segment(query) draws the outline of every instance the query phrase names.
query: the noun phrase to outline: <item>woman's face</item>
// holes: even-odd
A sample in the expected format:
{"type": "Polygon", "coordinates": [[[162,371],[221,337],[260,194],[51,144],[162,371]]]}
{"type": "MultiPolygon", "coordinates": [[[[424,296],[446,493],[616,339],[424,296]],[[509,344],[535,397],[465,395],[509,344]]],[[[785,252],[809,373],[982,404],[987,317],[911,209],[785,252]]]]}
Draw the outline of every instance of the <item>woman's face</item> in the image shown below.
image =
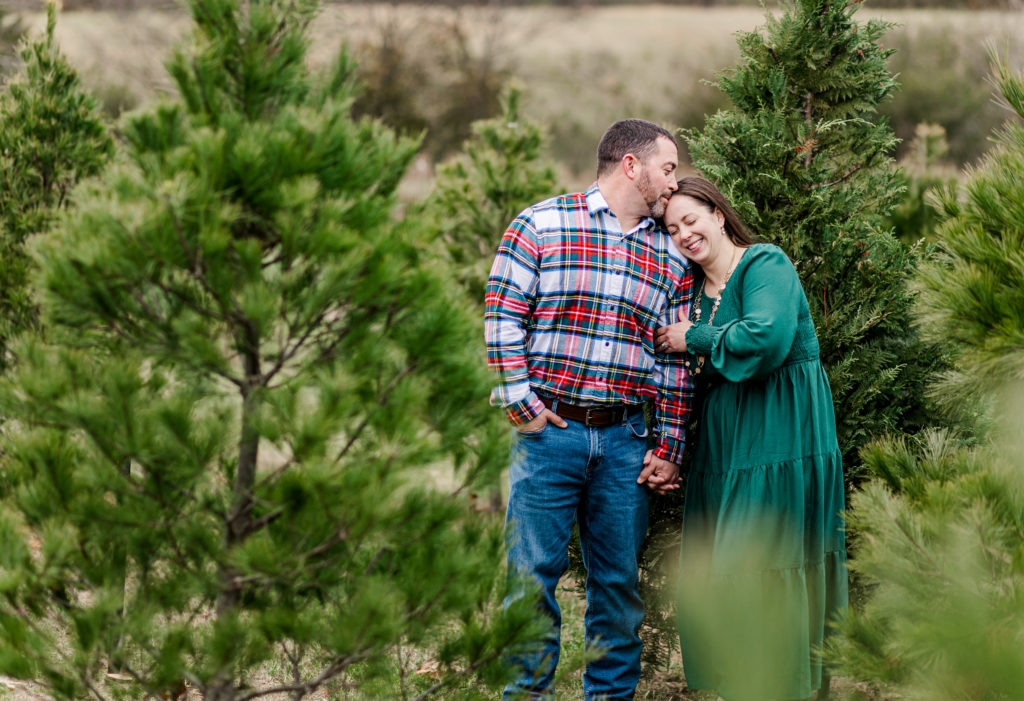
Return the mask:
{"type": "Polygon", "coordinates": [[[729,247],[731,242],[723,232],[724,217],[720,211],[711,209],[704,203],[687,195],[675,195],[669,200],[664,217],[666,228],[673,241],[686,258],[698,264],[704,265],[715,258],[723,248],[729,247]]]}

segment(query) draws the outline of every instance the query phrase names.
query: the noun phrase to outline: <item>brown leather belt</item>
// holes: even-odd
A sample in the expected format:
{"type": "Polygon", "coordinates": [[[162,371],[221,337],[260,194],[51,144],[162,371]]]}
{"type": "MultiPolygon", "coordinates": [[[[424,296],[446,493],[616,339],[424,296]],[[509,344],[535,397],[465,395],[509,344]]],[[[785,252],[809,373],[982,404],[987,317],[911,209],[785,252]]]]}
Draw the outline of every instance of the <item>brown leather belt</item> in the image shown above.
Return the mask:
{"type": "Polygon", "coordinates": [[[582,423],[589,427],[604,427],[623,422],[624,418],[643,411],[643,404],[622,404],[603,406],[578,406],[541,396],[540,398],[544,405],[560,417],[582,423]]]}

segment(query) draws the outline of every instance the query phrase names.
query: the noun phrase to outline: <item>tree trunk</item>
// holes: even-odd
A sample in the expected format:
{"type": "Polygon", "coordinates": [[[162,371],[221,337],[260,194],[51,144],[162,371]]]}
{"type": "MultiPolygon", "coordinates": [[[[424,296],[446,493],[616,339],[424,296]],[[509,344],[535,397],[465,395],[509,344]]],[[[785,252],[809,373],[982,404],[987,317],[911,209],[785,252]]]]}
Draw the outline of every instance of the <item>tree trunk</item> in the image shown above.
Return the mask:
{"type": "MultiPolygon", "coordinates": [[[[225,545],[227,551],[244,541],[251,532],[253,497],[252,491],[255,481],[258,453],[259,435],[253,424],[260,400],[260,371],[259,338],[253,329],[245,328],[241,352],[245,379],[242,395],[241,431],[238,447],[238,459],[235,473],[233,506],[228,516],[225,531],[225,545]]],[[[232,611],[240,602],[241,592],[235,580],[237,573],[230,567],[225,567],[221,574],[222,587],[215,611],[218,618],[232,611]]],[[[233,701],[236,695],[232,678],[219,678],[204,690],[204,701],[233,701]]]]}

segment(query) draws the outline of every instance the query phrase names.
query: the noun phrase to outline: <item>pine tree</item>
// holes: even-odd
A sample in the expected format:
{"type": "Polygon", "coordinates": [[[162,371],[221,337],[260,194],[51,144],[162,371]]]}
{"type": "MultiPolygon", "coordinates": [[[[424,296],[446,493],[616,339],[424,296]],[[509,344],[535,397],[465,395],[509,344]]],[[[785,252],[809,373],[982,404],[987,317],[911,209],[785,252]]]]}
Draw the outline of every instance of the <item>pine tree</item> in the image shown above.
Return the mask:
{"type": "Polygon", "coordinates": [[[948,151],[945,129],[941,125],[923,123],[917,125],[914,139],[909,146],[907,155],[900,162],[901,168],[899,173],[900,185],[904,192],[899,205],[888,215],[887,224],[893,227],[895,235],[905,243],[912,244],[922,240],[933,241],[939,221],[939,215],[932,202],[932,193],[955,184],[957,177],[955,168],[943,160],[948,151]]]}
{"type": "Polygon", "coordinates": [[[517,87],[510,87],[503,98],[503,110],[500,117],[473,122],[472,136],[465,144],[463,153],[439,169],[434,192],[429,201],[426,213],[439,233],[458,272],[459,280],[472,300],[482,307],[484,290],[490,265],[505,227],[526,207],[559,193],[553,164],[542,156],[546,141],[544,131],[521,113],[522,92],[517,87]]]}
{"type": "Polygon", "coordinates": [[[56,9],[50,4],[45,37],[26,46],[21,52],[23,69],[0,97],[0,170],[3,180],[0,190],[0,371],[11,364],[8,348],[11,338],[35,325],[36,308],[27,288],[31,265],[24,247],[28,237],[47,231],[61,208],[69,207],[72,190],[79,180],[97,173],[112,154],[112,141],[101,118],[96,101],[81,88],[78,75],[59,51],[54,40],[56,9]]]}
{"type": "Polygon", "coordinates": [[[938,230],[939,254],[923,265],[915,283],[919,293],[918,315],[924,337],[952,340],[957,352],[954,369],[936,387],[945,403],[986,408],[994,426],[984,443],[972,449],[954,435],[936,433],[916,442],[890,440],[866,448],[863,457],[877,478],[853,499],[852,510],[861,537],[854,568],[873,586],[863,609],[847,616],[833,653],[851,675],[893,685],[901,698],[933,701],[1018,698],[1024,685],[1024,604],[1019,593],[1024,589],[1024,421],[1024,259],[1024,185],[1019,176],[1024,164],[1024,77],[994,57],[996,82],[1016,118],[997,135],[996,146],[969,176],[964,192],[948,187],[940,200],[946,220],[938,230]]]}
{"type": "Polygon", "coordinates": [[[239,701],[277,693],[296,700],[338,683],[378,697],[423,697],[474,674],[488,686],[504,682],[503,651],[532,639],[537,625],[529,599],[504,610],[503,536],[499,525],[474,513],[459,487],[439,488],[435,475],[457,469],[463,481],[490,481],[506,459],[500,416],[479,401],[491,383],[480,355],[476,319],[417,224],[394,221],[395,189],[418,145],[370,121],[351,119],[353,68],[343,53],[325,73],[306,68],[307,26],[317,8],[311,1],[192,0],[194,33],[168,64],[181,97],[125,121],[123,152],[103,178],[79,193],[78,204],[38,246],[45,339],[25,338],[18,347],[20,362],[0,393],[8,424],[1,476],[6,498],[0,516],[0,673],[45,681],[56,698],[167,698],[186,680],[208,701],[239,701]],[[437,679],[391,677],[391,651],[411,648],[437,664],[437,679]],[[134,681],[108,691],[97,681],[110,660],[134,681]]]}
{"type": "MultiPolygon", "coordinates": [[[[502,99],[502,113],[499,117],[475,121],[470,127],[472,135],[464,144],[463,152],[439,168],[433,191],[419,211],[411,214],[411,219],[424,221],[427,227],[443,244],[457,279],[482,326],[484,290],[490,265],[505,227],[525,208],[557,193],[553,164],[542,156],[546,140],[543,129],[520,113],[522,94],[518,87],[510,86],[502,99]]],[[[487,508],[495,512],[503,510],[500,479],[488,488],[487,508]]]]}
{"type": "Polygon", "coordinates": [[[717,84],[734,106],[710,117],[703,131],[686,134],[694,165],[721,188],[753,231],[764,240],[780,245],[795,263],[807,294],[834,396],[840,444],[850,479],[858,473],[857,449],[872,438],[894,430],[914,432],[927,424],[923,385],[942,362],[936,349],[923,345],[909,326],[910,297],[904,282],[920,260],[920,251],[905,247],[884,224],[884,218],[897,205],[901,192],[892,157],[897,138],[876,110],[897,88],[885,65],[889,52],[877,44],[890,25],[877,19],[858,24],[853,17],[861,4],[844,0],[795,0],[782,4],[782,14],[768,17],[764,28],[739,35],[740,64],[718,76],[717,84]]]}

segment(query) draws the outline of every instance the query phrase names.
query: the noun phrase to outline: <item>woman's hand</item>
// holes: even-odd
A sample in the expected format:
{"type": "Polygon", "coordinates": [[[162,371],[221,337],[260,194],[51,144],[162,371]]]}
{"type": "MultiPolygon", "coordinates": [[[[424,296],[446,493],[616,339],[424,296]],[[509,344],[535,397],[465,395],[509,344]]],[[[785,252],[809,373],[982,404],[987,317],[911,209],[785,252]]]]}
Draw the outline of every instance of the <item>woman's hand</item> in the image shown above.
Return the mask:
{"type": "Polygon", "coordinates": [[[658,328],[655,333],[654,338],[654,345],[656,352],[663,353],[678,353],[686,351],[686,344],[685,337],[686,333],[693,324],[688,318],[684,318],[680,321],[672,325],[658,328]]]}

